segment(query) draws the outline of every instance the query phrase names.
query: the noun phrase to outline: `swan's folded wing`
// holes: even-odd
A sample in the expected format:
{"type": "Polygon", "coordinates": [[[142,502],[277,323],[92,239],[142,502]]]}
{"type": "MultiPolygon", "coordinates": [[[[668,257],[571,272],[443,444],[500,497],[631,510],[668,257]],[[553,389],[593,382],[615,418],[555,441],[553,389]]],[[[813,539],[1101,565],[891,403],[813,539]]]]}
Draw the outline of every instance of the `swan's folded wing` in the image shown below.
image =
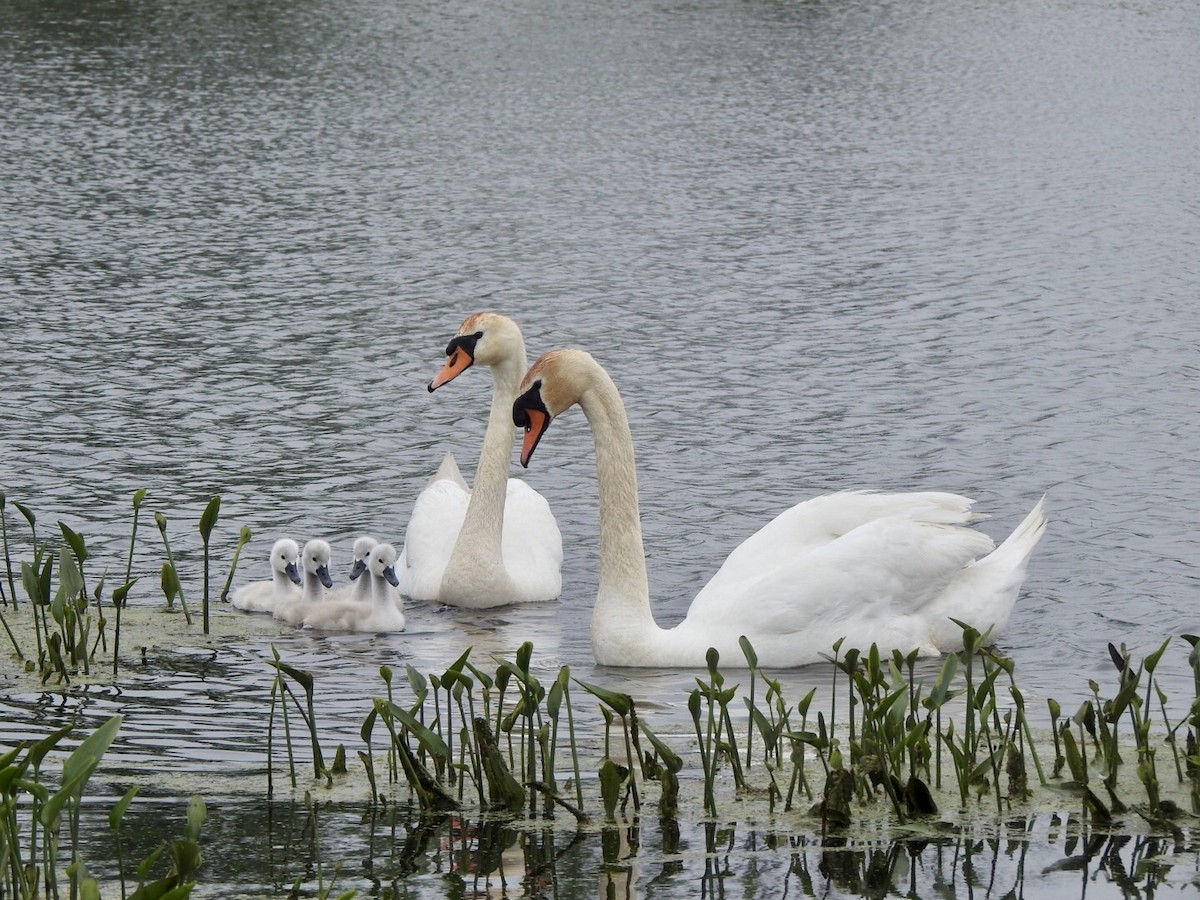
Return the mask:
{"type": "Polygon", "coordinates": [[[829,648],[838,637],[845,637],[850,645],[864,647],[873,642],[898,645],[921,629],[911,619],[969,563],[992,548],[992,541],[986,535],[968,528],[890,517],[869,522],[793,561],[783,561],[742,584],[739,590],[724,591],[722,604],[714,593],[689,611],[688,618],[711,622],[719,615],[749,635],[773,636],[790,634],[821,635],[821,646],[829,648]]]}
{"type": "Polygon", "coordinates": [[[428,600],[437,599],[444,570],[460,531],[469,501],[469,493],[453,480],[441,479],[430,483],[422,490],[414,504],[406,531],[404,549],[396,568],[400,583],[400,593],[411,598],[428,600]]]}
{"type": "Polygon", "coordinates": [[[561,533],[548,503],[542,495],[521,480],[510,478],[508,482],[502,536],[502,552],[506,570],[522,592],[548,599],[556,598],[561,593],[561,569],[563,554],[561,533]]]}
{"type": "Polygon", "coordinates": [[[832,543],[871,522],[886,518],[898,518],[918,522],[965,525],[982,517],[969,512],[974,501],[961,496],[942,492],[917,492],[883,493],[867,491],[847,491],[812,498],[787,509],[736,548],[693,602],[693,609],[698,605],[703,609],[710,601],[720,605],[720,598],[787,565],[797,565],[809,554],[832,543]]]}

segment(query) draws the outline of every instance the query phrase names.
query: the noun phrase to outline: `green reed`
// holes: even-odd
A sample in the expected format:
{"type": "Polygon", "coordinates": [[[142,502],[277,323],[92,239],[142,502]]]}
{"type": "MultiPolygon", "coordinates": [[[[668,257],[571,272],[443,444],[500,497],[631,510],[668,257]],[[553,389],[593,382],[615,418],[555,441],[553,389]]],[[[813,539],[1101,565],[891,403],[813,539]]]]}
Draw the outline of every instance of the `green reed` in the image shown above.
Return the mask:
{"type": "MultiPolygon", "coordinates": [[[[43,763],[74,730],[67,725],[28,745],[22,744],[0,755],[0,896],[32,900],[39,898],[77,898],[99,897],[99,887],[81,852],[81,818],[87,785],[117,735],[122,719],[115,715],[88,735],[65,758],[57,785],[43,781],[43,763]],[[60,874],[59,865],[64,853],[68,862],[60,874]]],[[[170,870],[164,878],[146,883],[162,849],[155,851],[138,866],[139,885],[131,897],[135,900],[188,896],[194,884],[194,876],[202,861],[197,843],[203,818],[203,800],[192,798],[184,838],[170,845],[170,870]]],[[[108,820],[113,833],[122,898],[127,897],[125,864],[120,832],[120,823],[138,791],[134,786],[111,810],[108,820]]]]}
{"type": "Polygon", "coordinates": [[[227,575],[221,591],[219,597],[222,602],[227,600],[243,548],[248,544],[252,537],[251,529],[244,525],[240,528],[238,538],[227,575]]]}
{"type": "Polygon", "coordinates": [[[311,673],[283,663],[276,649],[272,644],[272,658],[267,662],[277,671],[271,692],[272,714],[268,728],[268,749],[271,745],[275,703],[280,703],[288,751],[289,769],[293,787],[296,783],[287,706],[289,698],[308,729],[311,745],[314,773],[314,777],[331,777],[327,771],[317,731],[314,698],[315,682],[311,673]],[[292,683],[298,684],[304,693],[304,704],[300,701],[292,687],[292,683]]]}
{"type": "MultiPolygon", "coordinates": [[[[14,610],[18,608],[9,544],[6,512],[7,498],[4,492],[0,490],[0,534],[2,538],[5,567],[8,588],[6,593],[0,580],[0,598],[2,605],[6,607],[11,603],[14,610]]],[[[0,625],[4,630],[18,657],[23,661],[25,656],[1,609],[0,612],[0,625]]]]}
{"type": "MultiPolygon", "coordinates": [[[[1171,776],[1187,787],[1193,812],[1200,812],[1200,640],[1186,634],[1196,696],[1187,715],[1173,722],[1156,673],[1170,646],[1168,640],[1139,662],[1125,647],[1111,649],[1118,682],[1113,690],[1092,683],[1090,698],[1068,717],[1049,699],[1054,765],[1043,769],[1013,662],[989,647],[990,636],[962,623],[963,649],[946,657],[939,673],[925,684],[916,675],[916,656],[836,643],[829,658],[833,676],[828,706],[818,710],[814,687],[794,703],[760,663],[749,641],[739,641],[746,666],[746,731],[739,735],[730,710],[742,688],[728,679],[714,650],[686,699],[695,735],[661,735],[640,717],[630,695],[612,687],[574,681],[596,700],[604,724],[604,749],[596,771],[601,811],[609,820],[631,808],[636,817],[652,780],[660,783],[659,814],[673,817],[681,781],[702,781],[705,815],[719,816],[720,778],[730,779],[735,798],[764,781],[769,805],[792,809],[800,796],[812,800],[821,792],[814,765],[823,773],[826,796],[818,812],[826,828],[843,826],[858,805],[881,803],[901,823],[934,812],[933,790],[949,789],[962,809],[984,801],[1001,816],[1031,792],[1027,767],[1037,769],[1037,786],[1062,789],[1077,797],[1085,814],[1101,822],[1132,810],[1159,829],[1171,828],[1164,784],[1171,776]],[[1117,778],[1132,767],[1145,800],[1133,802],[1117,778]],[[683,741],[689,753],[672,748],[683,741]]],[[[410,665],[398,686],[385,671],[386,698],[375,701],[361,730],[368,752],[361,754],[374,803],[382,796],[370,746],[379,723],[387,728],[388,783],[404,780],[423,807],[433,811],[469,805],[532,817],[552,815],[557,807],[584,819],[592,802],[583,788],[581,752],[590,736],[578,733],[569,668],[562,667],[544,683],[532,665],[533,647],[526,642],[511,656],[476,665],[467,649],[441,673],[420,674],[410,665]]],[[[31,602],[41,675],[67,685],[105,642],[104,574],[90,584],[96,568],[82,536],[60,522],[61,540],[41,541],[33,514],[19,506],[30,527],[32,558],[20,563],[21,581],[31,602]]],[[[276,722],[281,722],[293,784],[298,786],[289,717],[299,714],[313,747],[314,777],[331,783],[335,766],[326,766],[318,738],[313,678],[275,656],[268,756],[276,749],[276,722]]],[[[111,593],[117,617],[112,658],[117,671],[120,611],[138,578],[131,566],[142,494],[135,494],[126,582],[111,593]]],[[[213,498],[199,522],[204,550],[204,596],[209,599],[209,551],[218,526],[218,498],[213,498]]],[[[183,599],[162,513],[155,515],[163,541],[167,587],[183,599]]],[[[6,567],[11,578],[10,533],[4,525],[6,567]]],[[[233,565],[248,537],[243,529],[233,565]]]]}
{"type": "MultiPolygon", "coordinates": [[[[29,525],[30,558],[16,560],[13,556],[15,541],[7,522],[8,499],[0,491],[0,533],[3,537],[4,572],[0,574],[0,592],[9,583],[2,605],[18,610],[14,573],[20,571],[20,583],[30,602],[27,628],[31,626],[37,656],[27,659],[21,648],[22,640],[0,608],[0,627],[4,628],[16,653],[30,671],[39,671],[44,684],[54,677],[59,684],[70,685],[75,674],[90,675],[98,653],[107,653],[110,630],[109,609],[113,610],[111,674],[119,675],[122,613],[134,587],[144,576],[133,572],[133,560],[138,539],[140,513],[148,492],[142,487],[132,495],[132,517],[128,550],[123,559],[124,580],[108,594],[108,567],[92,583],[88,568],[94,565],[84,536],[62,521],[58,521],[59,541],[44,540],[39,536],[36,515],[23,504],[12,502],[29,525]]],[[[158,580],[170,610],[177,596],[187,624],[193,624],[167,531],[167,518],[161,513],[154,514],[165,554],[158,580]]],[[[212,497],[198,523],[203,553],[204,627],[209,632],[211,550],[218,519],[220,497],[212,497]]],[[[250,538],[249,528],[241,528],[222,598],[227,593],[240,552],[250,538]]]]}
{"type": "Polygon", "coordinates": [[[214,495],[206,506],[199,520],[198,527],[202,543],[203,588],[202,599],[202,626],[204,635],[210,633],[209,609],[210,597],[209,550],[210,537],[219,517],[220,497],[214,495]]]}
{"type": "Polygon", "coordinates": [[[605,722],[604,752],[600,763],[599,776],[606,815],[609,820],[614,820],[617,803],[621,801],[622,807],[632,799],[635,812],[640,810],[641,801],[634,768],[640,759],[640,753],[634,753],[637,740],[637,719],[633,699],[627,694],[577,680],[577,684],[601,701],[601,713],[605,722]],[[611,727],[618,717],[621,723],[623,758],[629,765],[623,765],[614,758],[611,743],[611,727]]]}
{"type": "Polygon", "coordinates": [[[167,517],[160,512],[154,512],[154,518],[160,534],[167,559],[162,565],[161,576],[161,583],[167,602],[168,608],[172,608],[174,597],[178,596],[183,614],[187,623],[191,625],[192,621],[185,595],[167,533],[167,517]]]}

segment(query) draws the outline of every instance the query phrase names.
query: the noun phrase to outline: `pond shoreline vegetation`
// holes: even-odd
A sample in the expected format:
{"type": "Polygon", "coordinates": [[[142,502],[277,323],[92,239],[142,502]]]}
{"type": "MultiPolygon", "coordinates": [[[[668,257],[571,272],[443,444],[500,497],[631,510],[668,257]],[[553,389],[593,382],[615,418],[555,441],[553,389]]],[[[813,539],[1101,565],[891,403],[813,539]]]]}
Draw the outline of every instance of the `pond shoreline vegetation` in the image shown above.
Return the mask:
{"type": "MultiPolygon", "coordinates": [[[[361,768],[364,800],[372,810],[408,801],[419,820],[458,815],[535,824],[567,817],[575,829],[607,831],[621,822],[653,814],[666,835],[677,834],[681,807],[690,819],[716,824],[734,812],[786,821],[823,841],[843,840],[882,821],[895,834],[943,834],[981,817],[998,821],[1038,804],[1066,804],[1101,834],[1149,833],[1181,848],[1193,841],[1200,810],[1200,638],[1184,634],[1195,689],[1187,713],[1173,722],[1155,672],[1173,639],[1138,660],[1126,647],[1109,644],[1116,686],[1089,681],[1090,697],[1072,714],[1051,698],[1040,713],[1027,708],[1013,662],[990,646],[989,636],[960,621],[964,650],[947,655],[931,684],[914,676],[917,654],[834,644],[827,657],[835,673],[827,708],[817,708],[815,687],[801,698],[786,698],[780,682],[760,667],[752,644],[742,637],[743,659],[721,660],[713,649],[686,700],[692,731],[659,735],[626,692],[578,680],[564,664],[549,678],[535,674],[532,643],[524,643],[509,657],[476,664],[468,648],[440,674],[380,666],[380,690],[363,718],[357,765],[348,764],[345,748],[322,746],[313,675],[283,660],[274,645],[266,740],[267,800],[278,791],[311,799],[361,768]],[[584,699],[601,713],[602,735],[583,733],[576,710],[584,699]]],[[[108,671],[119,679],[121,612],[134,585],[133,554],[145,489],[134,493],[129,552],[120,584],[105,598],[108,569],[90,583],[85,539],[60,520],[61,543],[39,536],[36,517],[25,504],[11,503],[28,525],[32,558],[14,564],[7,498],[0,492],[0,533],[5,567],[0,580],[0,624],[23,678],[39,681],[39,689],[68,692],[108,671]],[[18,620],[31,634],[12,630],[18,620]]],[[[87,784],[121,727],[116,715],[68,750],[71,725],[0,753],[0,896],[98,898],[100,886],[79,853],[80,810],[87,784]],[[61,779],[48,778],[43,762],[53,753],[63,757],[61,779]]],[[[124,859],[121,824],[139,789],[126,790],[108,816],[122,899],[188,897],[202,875],[200,838],[207,811],[200,795],[190,798],[183,835],[163,844],[129,872],[124,859]]],[[[249,529],[241,527],[221,592],[210,591],[210,541],[219,518],[220,499],[213,497],[197,525],[203,549],[200,629],[211,635],[210,606],[227,598],[249,529]]],[[[195,628],[171,547],[166,516],[154,513],[165,557],[158,577],[165,606],[195,628]]],[[[318,896],[333,896],[333,885],[318,868],[318,896]]]]}

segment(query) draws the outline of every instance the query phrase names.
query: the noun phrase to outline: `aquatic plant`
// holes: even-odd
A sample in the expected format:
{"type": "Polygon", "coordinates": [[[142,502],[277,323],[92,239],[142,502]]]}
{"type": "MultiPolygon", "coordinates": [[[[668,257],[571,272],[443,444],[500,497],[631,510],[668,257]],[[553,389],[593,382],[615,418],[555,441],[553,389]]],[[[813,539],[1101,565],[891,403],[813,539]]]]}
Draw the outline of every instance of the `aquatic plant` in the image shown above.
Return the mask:
{"type": "Polygon", "coordinates": [[[192,624],[191,618],[183,588],[174,559],[167,533],[167,520],[165,515],[160,512],[154,512],[154,518],[161,536],[167,559],[162,565],[161,574],[161,584],[167,603],[168,608],[173,608],[174,598],[178,596],[183,613],[188,624],[192,624]]]}
{"type": "MultiPolygon", "coordinates": [[[[25,505],[12,501],[29,525],[30,555],[24,559],[13,559],[15,542],[6,517],[8,500],[0,491],[0,533],[3,537],[4,569],[0,576],[0,621],[19,659],[41,674],[44,684],[54,678],[57,684],[70,686],[74,673],[91,674],[98,652],[108,653],[108,637],[112,633],[112,677],[119,676],[122,615],[131,591],[144,575],[133,573],[133,560],[139,532],[140,512],[148,492],[142,487],[132,494],[132,517],[128,550],[123,561],[124,578],[106,600],[108,568],[104,568],[99,578],[90,584],[87,567],[93,564],[84,535],[59,520],[59,542],[39,538],[36,515],[25,505]],[[20,572],[20,583],[29,601],[30,614],[17,619],[32,630],[37,655],[27,660],[21,648],[22,637],[3,613],[4,608],[18,611],[14,571],[20,572]],[[113,612],[110,633],[109,609],[113,612]]],[[[157,579],[170,610],[178,597],[187,624],[193,624],[167,532],[167,516],[154,513],[165,556],[157,579]]],[[[204,632],[210,632],[211,594],[209,576],[213,535],[217,526],[220,498],[212,497],[198,523],[203,552],[204,632]]],[[[249,528],[241,528],[222,597],[228,590],[241,550],[250,539],[249,528]]]]}
{"type": "MultiPolygon", "coordinates": [[[[0,896],[29,900],[62,897],[64,884],[69,898],[99,898],[99,886],[81,852],[81,815],[86,787],[118,733],[123,718],[114,715],[88,735],[63,760],[61,777],[56,785],[44,781],[43,763],[74,730],[69,724],[28,745],[22,744],[0,755],[0,896]]],[[[168,846],[171,867],[163,878],[147,882],[163,848],[157,849],[137,866],[138,888],[129,896],[134,900],[189,897],[202,861],[197,842],[204,817],[204,800],[195,796],[189,804],[185,835],[168,846]]],[[[127,896],[124,857],[119,824],[139,790],[136,786],[128,790],[107,817],[113,834],[122,898],[127,896]]]]}
{"type": "Polygon", "coordinates": [[[199,520],[198,527],[202,543],[203,589],[202,598],[202,625],[204,634],[210,634],[209,607],[210,600],[209,577],[209,545],[211,534],[219,517],[220,497],[214,495],[206,506],[199,520]]]}
{"type": "Polygon", "coordinates": [[[239,531],[239,536],[234,551],[226,578],[218,598],[223,602],[227,600],[232,583],[240,558],[241,550],[248,544],[252,537],[251,529],[243,524],[239,531]]]}
{"type": "Polygon", "coordinates": [[[283,719],[289,766],[289,772],[293,788],[297,784],[288,712],[288,699],[292,703],[307,727],[311,743],[314,777],[331,777],[326,769],[317,729],[314,702],[314,679],[312,674],[283,662],[276,648],[271,646],[272,658],[268,662],[277,672],[271,688],[271,713],[268,725],[268,795],[272,794],[271,765],[274,734],[275,711],[278,705],[283,719]],[[298,684],[304,693],[305,702],[301,705],[291,683],[298,684]]]}
{"type": "MultiPolygon", "coordinates": [[[[727,772],[735,796],[754,788],[747,773],[761,768],[770,809],[780,800],[790,810],[798,794],[816,796],[805,766],[806,751],[814,751],[824,773],[823,789],[815,811],[825,832],[847,829],[859,808],[883,801],[897,824],[940,813],[945,758],[949,759],[954,795],[964,811],[974,800],[989,800],[997,814],[1006,815],[1033,790],[1025,773],[1030,762],[1041,787],[1052,783],[1039,760],[1013,661],[986,646],[987,636],[964,624],[964,650],[948,657],[930,684],[916,677],[916,653],[884,655],[878,648],[835,648],[830,662],[847,685],[826,710],[813,710],[814,688],[793,705],[784,696],[780,684],[756,665],[752,646],[743,646],[752,678],[766,686],[762,702],[756,689],[747,693],[744,738],[730,711],[739,687],[726,679],[715,652],[709,655],[707,673],[687,695],[704,812],[714,818],[721,814],[721,772],[727,772]],[[778,777],[790,763],[787,792],[778,777]],[[946,710],[953,704],[960,708],[947,721],[946,710]]],[[[579,770],[581,745],[569,700],[570,671],[562,667],[547,691],[532,671],[532,645],[525,644],[510,658],[496,657],[494,678],[470,661],[469,648],[443,672],[423,676],[408,666],[409,706],[393,694],[389,672],[387,698],[376,698],[361,732],[367,741],[376,722],[386,723],[392,751],[418,804],[430,812],[466,808],[465,784],[472,782],[479,810],[537,817],[534,793],[548,801],[540,815],[550,816],[554,807],[567,809],[581,822],[590,818],[579,770]],[[559,795],[559,752],[564,741],[570,745],[574,803],[559,795]],[[560,727],[567,708],[568,734],[560,727]]],[[[1149,802],[1141,812],[1157,828],[1168,828],[1147,708],[1160,687],[1140,680],[1153,673],[1166,648],[1165,644],[1138,666],[1125,653],[1115,700],[1106,700],[1099,693],[1072,718],[1054,721],[1054,736],[1071,776],[1053,783],[1080,798],[1080,812],[1100,820],[1113,804],[1100,803],[1090,784],[1089,752],[1096,753],[1106,779],[1120,762],[1114,722],[1130,716],[1140,778],[1149,802]]],[[[575,680],[597,702],[603,729],[596,770],[599,808],[605,822],[640,813],[646,784],[659,782],[659,816],[675,816],[686,756],[672,746],[681,736],[662,736],[642,720],[630,695],[610,687],[575,680]]],[[[1200,713],[1171,724],[1161,697],[1158,712],[1169,734],[1196,724],[1200,713]]],[[[1178,768],[1178,780],[1200,780],[1200,768],[1183,753],[1178,768]]],[[[361,757],[375,797],[379,786],[369,753],[361,757]]]]}

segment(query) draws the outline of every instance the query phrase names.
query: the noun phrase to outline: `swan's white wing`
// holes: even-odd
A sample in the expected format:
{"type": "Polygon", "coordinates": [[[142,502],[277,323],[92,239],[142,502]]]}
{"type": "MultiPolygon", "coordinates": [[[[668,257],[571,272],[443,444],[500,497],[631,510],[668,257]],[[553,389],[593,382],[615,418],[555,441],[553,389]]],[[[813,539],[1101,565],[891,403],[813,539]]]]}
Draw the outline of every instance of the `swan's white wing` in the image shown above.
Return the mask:
{"type": "Polygon", "coordinates": [[[415,501],[406,531],[404,548],[396,567],[401,594],[407,597],[424,600],[436,600],[440,591],[443,574],[464,519],[470,496],[469,492],[458,482],[451,479],[440,479],[429,482],[415,501]]]}
{"type": "Polygon", "coordinates": [[[938,492],[886,493],[855,491],[820,496],[800,503],[783,512],[736,548],[693,601],[692,610],[703,610],[711,603],[720,608],[724,597],[743,586],[783,567],[791,565],[812,551],[825,546],[874,520],[895,517],[921,522],[952,524],[966,524],[982,517],[969,513],[974,501],[957,495],[938,492]]]}
{"type": "Polygon", "coordinates": [[[507,488],[502,538],[502,553],[505,567],[518,593],[539,600],[547,600],[557,598],[561,591],[561,569],[563,554],[561,534],[548,503],[542,495],[521,480],[509,478],[507,488]]]}
{"type": "Polygon", "coordinates": [[[961,526],[927,523],[895,516],[873,520],[789,563],[780,564],[719,595],[711,593],[699,610],[694,605],[685,621],[691,633],[714,633],[719,626],[747,635],[762,660],[777,664],[799,659],[815,659],[821,653],[832,654],[832,643],[844,637],[846,647],[865,649],[875,642],[882,648],[934,650],[922,609],[977,557],[991,549],[993,543],[986,535],[961,526]]]}

